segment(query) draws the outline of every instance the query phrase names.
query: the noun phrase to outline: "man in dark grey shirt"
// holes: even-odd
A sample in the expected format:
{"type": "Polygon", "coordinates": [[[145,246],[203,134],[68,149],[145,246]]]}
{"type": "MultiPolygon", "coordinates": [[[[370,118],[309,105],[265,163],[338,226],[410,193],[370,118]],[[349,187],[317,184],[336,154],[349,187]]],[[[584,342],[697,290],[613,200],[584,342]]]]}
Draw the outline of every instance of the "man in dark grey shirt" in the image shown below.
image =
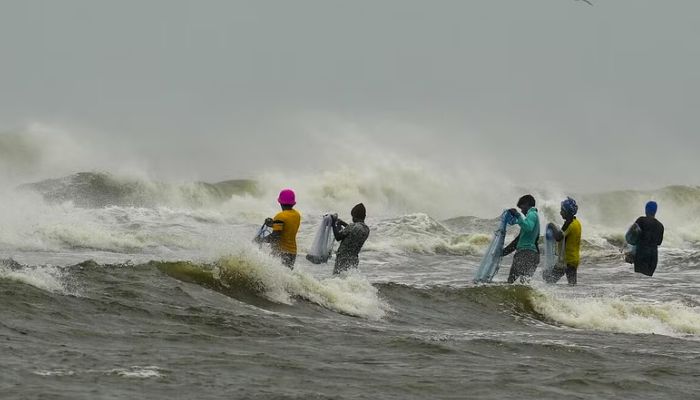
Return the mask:
{"type": "Polygon", "coordinates": [[[663,224],[655,218],[657,212],[658,206],[655,201],[649,201],[645,207],[645,212],[646,216],[638,218],[635,223],[641,230],[636,247],[636,251],[634,259],[634,271],[649,276],[653,276],[658,262],[658,247],[663,243],[664,229],[663,224]]]}
{"type": "Polygon", "coordinates": [[[364,243],[369,236],[370,230],[364,222],[366,215],[366,210],[363,204],[359,203],[351,211],[351,215],[353,220],[353,224],[348,224],[337,218],[337,215],[333,216],[332,226],[335,239],[341,243],[336,253],[336,259],[333,273],[336,275],[353,268],[357,268],[359,264],[359,253],[364,243]]]}

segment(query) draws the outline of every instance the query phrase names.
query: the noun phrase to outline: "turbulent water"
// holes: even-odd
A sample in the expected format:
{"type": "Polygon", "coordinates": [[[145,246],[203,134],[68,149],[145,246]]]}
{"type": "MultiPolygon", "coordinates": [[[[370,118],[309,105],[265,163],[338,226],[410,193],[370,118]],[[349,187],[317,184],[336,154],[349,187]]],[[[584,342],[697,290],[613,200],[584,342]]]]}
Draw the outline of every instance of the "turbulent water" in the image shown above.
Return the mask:
{"type": "MultiPolygon", "coordinates": [[[[424,197],[401,193],[402,182],[429,182],[417,178],[418,171],[399,171],[385,179],[324,174],[297,188],[303,221],[298,240],[303,255],[323,212],[338,211],[345,219],[352,203],[362,201],[368,206],[371,234],[362,253],[360,271],[344,277],[331,276],[332,265],[312,265],[301,256],[292,272],[250,241],[261,220],[275,212],[274,193],[284,185],[243,180],[218,183],[159,183],[98,173],[86,173],[5,188],[0,219],[0,345],[2,349],[0,387],[3,399],[229,398],[360,399],[465,398],[498,399],[698,398],[699,394],[700,353],[700,188],[672,187],[650,192],[626,191],[578,195],[584,239],[578,286],[545,285],[539,276],[527,285],[504,285],[510,258],[506,258],[494,285],[475,285],[471,282],[483,251],[488,246],[500,209],[510,207],[518,192],[482,208],[493,212],[484,213],[466,203],[461,213],[450,199],[440,204],[433,186],[424,187],[424,197]],[[634,274],[619,252],[624,231],[650,197],[657,199],[667,234],[654,278],[634,274]]],[[[557,205],[562,193],[536,193],[544,220],[557,222],[557,205]]]]}

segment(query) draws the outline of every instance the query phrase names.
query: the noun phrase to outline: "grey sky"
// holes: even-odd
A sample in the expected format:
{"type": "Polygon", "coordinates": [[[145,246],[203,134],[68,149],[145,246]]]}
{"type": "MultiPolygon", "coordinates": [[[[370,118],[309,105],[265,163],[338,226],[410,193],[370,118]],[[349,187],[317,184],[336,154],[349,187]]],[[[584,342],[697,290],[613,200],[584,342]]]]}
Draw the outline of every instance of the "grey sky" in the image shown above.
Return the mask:
{"type": "Polygon", "coordinates": [[[700,2],[688,0],[597,0],[594,7],[572,0],[394,1],[95,1],[0,1],[0,130],[13,131],[37,121],[69,132],[110,159],[95,167],[113,165],[128,156],[138,160],[155,174],[167,177],[194,176],[211,180],[253,175],[264,164],[307,170],[327,165],[310,159],[319,151],[348,163],[358,156],[343,156],[345,149],[371,147],[413,159],[426,159],[448,167],[496,169],[528,184],[560,183],[576,190],[660,186],[670,184],[698,184],[700,136],[697,132],[700,101],[700,2]]]}

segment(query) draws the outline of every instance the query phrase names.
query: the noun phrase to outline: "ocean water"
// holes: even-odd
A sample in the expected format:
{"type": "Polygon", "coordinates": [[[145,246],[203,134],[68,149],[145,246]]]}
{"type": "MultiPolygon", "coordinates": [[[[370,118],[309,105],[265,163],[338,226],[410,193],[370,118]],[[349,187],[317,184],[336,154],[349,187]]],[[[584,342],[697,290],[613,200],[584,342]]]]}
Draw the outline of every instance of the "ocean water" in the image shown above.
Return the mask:
{"type": "MultiPolygon", "coordinates": [[[[444,193],[445,201],[435,197],[442,185],[411,169],[357,176],[341,170],[294,182],[304,220],[298,239],[301,254],[292,272],[250,241],[263,218],[275,212],[274,193],[285,184],[280,179],[228,181],[220,184],[155,182],[100,173],[84,173],[28,185],[5,185],[0,220],[0,399],[174,399],[264,398],[279,399],[423,399],[427,398],[536,399],[690,399],[700,397],[700,222],[700,188],[679,186],[650,191],[622,191],[578,195],[584,239],[578,286],[545,285],[538,274],[526,285],[504,284],[511,258],[506,257],[494,284],[473,285],[474,272],[496,226],[496,216],[521,194],[514,191],[498,202],[475,195],[468,201],[454,201],[455,193],[444,193]],[[303,257],[322,214],[332,210],[347,219],[350,207],[361,200],[368,206],[371,235],[362,253],[360,270],[343,277],[333,277],[331,265],[311,265],[303,257]],[[658,268],[653,278],[635,274],[620,253],[623,233],[650,197],[661,203],[659,218],[668,228],[658,268]],[[401,191],[406,182],[426,187],[406,194],[401,191]]],[[[561,193],[535,192],[544,221],[562,222],[556,217],[561,193]]]]}

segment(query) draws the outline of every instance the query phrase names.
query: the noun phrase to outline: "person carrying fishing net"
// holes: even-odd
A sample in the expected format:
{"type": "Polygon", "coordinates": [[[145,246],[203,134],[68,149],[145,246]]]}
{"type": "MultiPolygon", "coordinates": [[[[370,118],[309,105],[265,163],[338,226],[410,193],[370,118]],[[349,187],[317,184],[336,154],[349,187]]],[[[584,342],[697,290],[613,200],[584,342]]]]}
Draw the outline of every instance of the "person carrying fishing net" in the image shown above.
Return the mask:
{"type": "Polygon", "coordinates": [[[558,282],[562,276],[566,275],[568,284],[573,286],[577,284],[577,271],[580,261],[580,252],[581,234],[582,230],[580,222],[576,217],[578,210],[578,206],[575,200],[568,196],[561,204],[560,215],[564,219],[564,223],[560,229],[551,223],[547,225],[547,234],[558,243],[561,262],[557,262],[551,269],[546,269],[543,273],[543,279],[548,283],[552,284],[558,282]]]}
{"type": "Polygon", "coordinates": [[[521,197],[517,203],[517,207],[521,209],[522,215],[514,208],[507,211],[516,219],[516,223],[520,226],[520,231],[517,237],[507,246],[503,250],[503,256],[507,255],[515,251],[512,264],[508,278],[508,283],[512,283],[519,279],[522,283],[528,278],[532,277],[539,263],[540,258],[538,245],[539,231],[539,221],[538,212],[535,207],[536,203],[532,195],[528,194],[521,197]]]}
{"type": "Polygon", "coordinates": [[[336,259],[333,274],[337,275],[341,273],[358,267],[359,263],[359,253],[369,235],[370,231],[369,227],[365,224],[366,210],[364,205],[361,202],[352,208],[351,213],[353,224],[348,224],[341,220],[334,213],[332,223],[333,233],[336,240],[341,243],[336,253],[336,259]]]}
{"type": "Polygon", "coordinates": [[[290,189],[283,189],[278,196],[278,202],[283,210],[277,214],[272,219],[268,218],[258,234],[254,240],[259,243],[270,243],[273,255],[280,257],[283,264],[292,270],[296,261],[297,249],[296,237],[301,221],[301,214],[293,208],[296,203],[295,198],[295,193],[290,189]],[[272,228],[272,233],[266,236],[261,233],[266,226],[272,228]]]}

